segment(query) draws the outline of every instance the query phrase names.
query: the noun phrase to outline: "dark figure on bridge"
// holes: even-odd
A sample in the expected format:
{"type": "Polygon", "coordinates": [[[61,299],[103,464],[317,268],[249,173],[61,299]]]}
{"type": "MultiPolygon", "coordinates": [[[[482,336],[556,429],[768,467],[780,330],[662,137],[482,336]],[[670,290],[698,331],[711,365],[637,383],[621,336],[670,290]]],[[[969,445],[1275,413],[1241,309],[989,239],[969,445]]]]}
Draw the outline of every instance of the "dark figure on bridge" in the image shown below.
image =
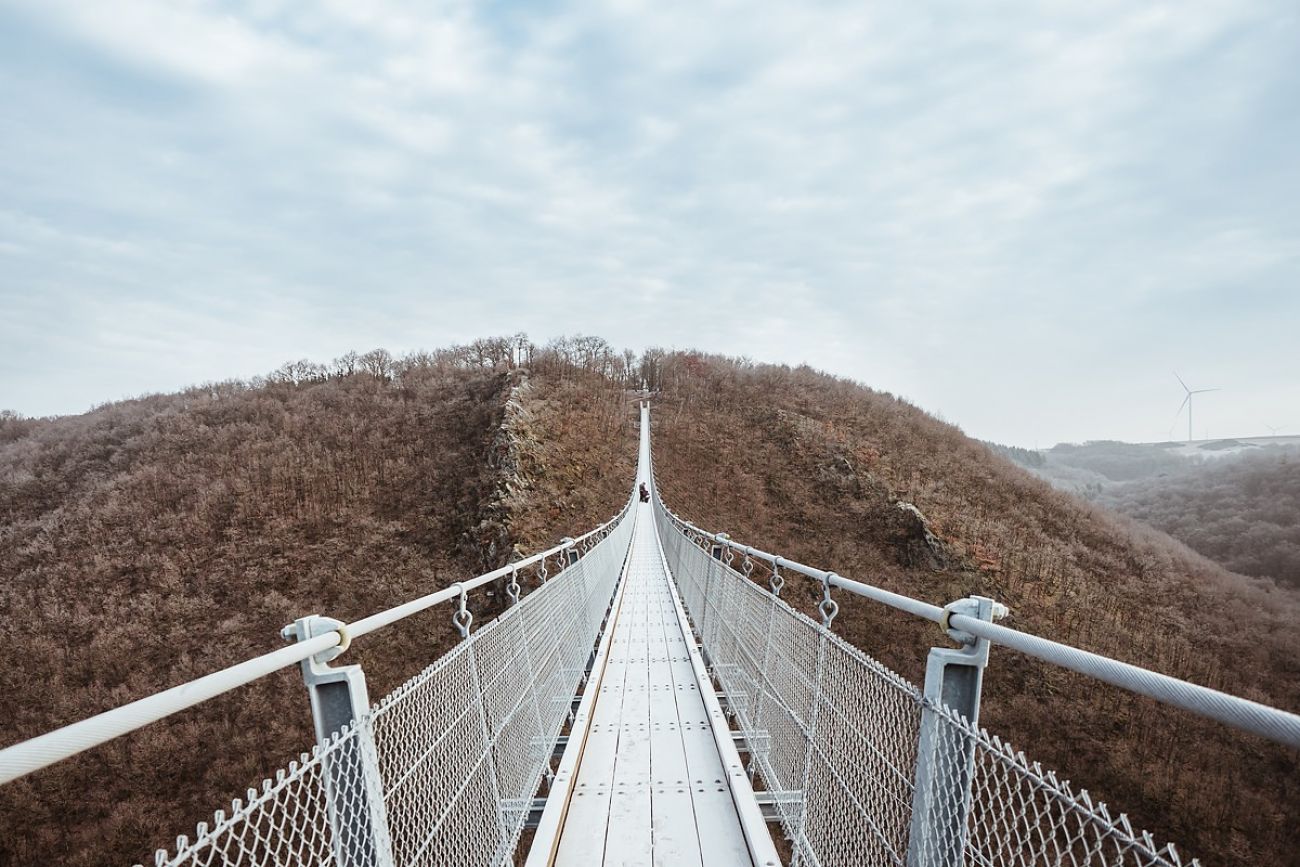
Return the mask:
{"type": "Polygon", "coordinates": [[[640,488],[640,502],[649,502],[650,498],[650,495],[645,483],[641,483],[640,488]]]}

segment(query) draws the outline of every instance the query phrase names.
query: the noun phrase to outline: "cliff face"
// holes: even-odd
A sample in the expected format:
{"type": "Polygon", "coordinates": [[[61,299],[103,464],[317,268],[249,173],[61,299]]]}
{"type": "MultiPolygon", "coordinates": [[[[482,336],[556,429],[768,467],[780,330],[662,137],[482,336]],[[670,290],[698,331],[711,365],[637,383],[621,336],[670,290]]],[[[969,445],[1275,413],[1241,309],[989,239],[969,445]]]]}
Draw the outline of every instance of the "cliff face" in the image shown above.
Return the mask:
{"type": "Polygon", "coordinates": [[[532,375],[527,389],[519,392],[519,409],[511,411],[510,437],[520,458],[510,482],[509,508],[512,536],[519,551],[534,551],[554,543],[563,537],[578,535],[609,519],[626,502],[635,473],[637,436],[636,397],[620,383],[594,376],[544,373],[532,375]]]}
{"type": "MultiPolygon", "coordinates": [[[[782,554],[939,604],[976,592],[1011,606],[1011,625],[1284,707],[1300,707],[1299,605],[1294,595],[1223,571],[1170,541],[1060,494],[903,401],[821,374],[681,353],[651,353],[636,367],[585,338],[563,351],[455,351],[335,370],[306,366],[306,374],[251,385],[231,384],[112,405],[80,417],[38,422],[0,417],[0,684],[0,729],[7,744],[274,648],[280,626],[309,612],[354,619],[505,563],[610,518],[627,497],[635,463],[637,384],[651,384],[656,465],[669,505],[700,525],[782,554]]],[[[1209,863],[1290,864],[1300,833],[1283,813],[1300,801],[1297,756],[996,649],[987,676],[984,719],[989,728],[1209,863]]],[[[286,672],[0,789],[0,864],[149,863],[149,848],[182,832],[312,743],[306,696],[297,672],[286,672]]],[[[363,664],[375,699],[421,668],[457,640],[445,610],[435,610],[358,642],[349,659],[363,664]]],[[[908,677],[919,680],[927,647],[944,642],[937,629],[840,593],[836,630],[908,677]]],[[[790,580],[784,596],[811,611],[821,588],[790,580]]],[[[503,598],[485,593],[472,601],[479,623],[501,607],[503,598]]]]}

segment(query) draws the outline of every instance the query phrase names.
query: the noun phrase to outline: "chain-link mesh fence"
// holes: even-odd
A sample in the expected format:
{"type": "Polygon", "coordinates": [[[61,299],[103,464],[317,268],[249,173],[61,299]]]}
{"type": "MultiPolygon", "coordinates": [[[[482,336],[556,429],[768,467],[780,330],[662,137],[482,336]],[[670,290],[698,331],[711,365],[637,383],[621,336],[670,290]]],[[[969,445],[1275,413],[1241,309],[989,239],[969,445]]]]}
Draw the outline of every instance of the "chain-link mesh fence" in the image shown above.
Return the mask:
{"type": "Polygon", "coordinates": [[[194,839],[179,837],[172,852],[158,851],[155,864],[170,867],[324,867],[434,867],[508,864],[572,704],[611,599],[630,540],[633,520],[629,509],[602,539],[580,543],[582,556],[374,706],[370,713],[278,774],[197,829],[194,839]]]}
{"type": "MultiPolygon", "coordinates": [[[[1172,847],[1163,847],[999,740],[924,696],[922,691],[709,553],[707,539],[683,530],[657,505],[660,536],[685,605],[750,750],[753,768],[771,794],[797,865],[855,865],[1059,867],[1176,867],[1182,863],[1172,847]]],[[[173,855],[160,850],[156,864],[188,867],[501,865],[509,862],[588,660],[628,547],[632,521],[626,517],[577,561],[376,705],[367,715],[198,828],[195,839],[178,838],[173,855]]]]}
{"type": "Polygon", "coordinates": [[[681,526],[656,502],[655,514],[667,558],[687,610],[750,751],[752,768],[772,795],[797,865],[832,867],[866,865],[1028,867],[1174,867],[1183,863],[1171,846],[1162,847],[1099,804],[958,715],[928,700],[922,691],[742,574],[711,555],[709,539],[681,526]]]}

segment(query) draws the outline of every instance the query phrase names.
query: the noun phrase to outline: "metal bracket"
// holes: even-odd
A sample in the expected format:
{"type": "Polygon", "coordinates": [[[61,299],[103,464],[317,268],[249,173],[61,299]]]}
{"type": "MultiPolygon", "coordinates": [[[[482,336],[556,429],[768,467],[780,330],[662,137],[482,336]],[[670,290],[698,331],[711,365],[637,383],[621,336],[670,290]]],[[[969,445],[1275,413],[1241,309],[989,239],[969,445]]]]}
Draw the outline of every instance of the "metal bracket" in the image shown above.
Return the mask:
{"type": "Polygon", "coordinates": [[[941,623],[946,635],[964,645],[960,648],[932,647],[927,660],[922,713],[907,860],[908,867],[948,867],[959,862],[966,838],[974,765],[974,741],[957,725],[943,718],[942,706],[966,719],[971,727],[978,726],[983,674],[989,658],[989,641],[950,627],[950,616],[957,614],[988,621],[1006,614],[1007,608],[986,597],[974,596],[945,605],[941,623]]]}
{"type": "Polygon", "coordinates": [[[298,619],[282,629],[281,635],[288,640],[305,641],[330,632],[339,632],[341,644],[301,661],[301,668],[308,690],[317,742],[323,748],[331,744],[343,727],[354,729],[352,740],[335,744],[324,760],[326,802],[328,806],[337,863],[367,867],[390,867],[394,864],[371,724],[367,715],[370,705],[364,672],[359,664],[332,667],[328,664],[346,650],[350,642],[346,624],[332,618],[314,615],[298,619]]]}
{"type": "Polygon", "coordinates": [[[301,661],[301,669],[309,692],[317,742],[322,745],[326,744],[335,731],[351,723],[370,706],[364,673],[360,665],[332,667],[328,664],[340,656],[351,643],[344,623],[336,619],[317,615],[297,619],[283,628],[281,635],[288,640],[305,641],[333,631],[339,632],[342,639],[339,645],[301,661]]]}
{"type": "Polygon", "coordinates": [[[802,811],[804,800],[804,793],[800,791],[768,791],[754,792],[764,820],[770,824],[784,823],[787,813],[796,813],[802,811]]]}
{"type": "Polygon", "coordinates": [[[534,797],[536,798],[506,799],[501,800],[501,809],[508,815],[514,815],[520,813],[525,813],[524,829],[537,829],[547,801],[547,797],[534,797]]]}

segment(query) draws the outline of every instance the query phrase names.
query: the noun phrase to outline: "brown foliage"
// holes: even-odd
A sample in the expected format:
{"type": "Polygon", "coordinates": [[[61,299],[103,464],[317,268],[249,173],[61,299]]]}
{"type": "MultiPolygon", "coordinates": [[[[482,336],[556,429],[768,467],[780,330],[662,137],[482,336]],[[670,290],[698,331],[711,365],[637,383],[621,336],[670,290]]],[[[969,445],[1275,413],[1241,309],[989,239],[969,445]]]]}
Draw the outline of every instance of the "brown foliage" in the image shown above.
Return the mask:
{"type": "MultiPolygon", "coordinates": [[[[675,510],[704,527],[771,551],[938,604],[973,593],[992,596],[1013,608],[1008,625],[1291,710],[1300,708],[1300,641],[1292,625],[1300,614],[1300,599],[1270,583],[1228,573],[1158,533],[1139,530],[1052,488],[902,400],[803,368],[772,367],[692,354],[673,354],[662,360],[654,416],[656,466],[665,498],[675,510]],[[918,506],[943,546],[938,564],[916,558],[914,536],[898,519],[900,501],[918,506]]],[[[1300,828],[1287,816],[1300,801],[1300,756],[1262,741],[995,648],[987,675],[983,723],[1154,832],[1213,864],[1290,865],[1300,843],[1300,828]]],[[[937,629],[842,592],[836,630],[914,681],[922,675],[926,647],[944,642],[937,629]]],[[[810,612],[821,586],[791,583],[786,595],[810,612]]]]}
{"type": "MultiPolygon", "coordinates": [[[[387,354],[358,356],[354,373],[295,368],[256,387],[228,384],[108,406],[83,416],[40,422],[0,447],[0,691],[0,727],[6,745],[275,648],[281,626],[310,612],[354,619],[436,589],[504,561],[503,529],[483,517],[497,482],[491,454],[509,381],[504,371],[432,363],[407,366],[398,377],[387,354]]],[[[311,745],[310,715],[299,675],[291,669],[0,789],[0,864],[95,864],[152,862],[151,852],[311,745]]],[[[348,660],[364,663],[373,697],[378,697],[431,661],[455,638],[445,611],[435,610],[405,625],[359,641],[348,660]]]]}
{"type": "MultiPolygon", "coordinates": [[[[686,517],[759,546],[937,603],[980,592],[1012,605],[1011,625],[1287,708],[1300,706],[1296,596],[1225,572],[1170,541],[1060,494],[903,401],[814,372],[652,349],[636,363],[595,337],[564,338],[540,349],[520,335],[396,359],[379,350],[321,365],[295,361],[253,384],[225,383],[108,406],[82,417],[34,421],[0,413],[0,681],[4,743],[13,742],[276,647],[279,627],[309,612],[353,619],[492,567],[604,521],[625,499],[635,460],[634,402],[625,389],[644,381],[655,390],[655,456],[666,499],[686,517]]],[[[986,689],[984,723],[1167,838],[1214,863],[1289,864],[1300,835],[1284,814],[1300,797],[1296,755],[996,649],[986,689]]],[[[280,674],[0,789],[0,864],[118,864],[140,859],[311,744],[310,719],[298,674],[280,674]]],[[[376,698],[439,655],[455,638],[444,610],[361,640],[348,659],[364,664],[376,698]]],[[[842,634],[915,680],[938,630],[840,593],[842,634]]],[[[792,580],[785,595],[810,611],[819,590],[792,580]]],[[[482,623],[499,601],[486,595],[473,601],[482,623]]]]}
{"type": "Polygon", "coordinates": [[[1221,458],[1208,465],[1179,468],[1183,470],[1112,486],[1094,495],[1093,501],[1142,521],[1174,537],[1205,556],[1237,573],[1273,578],[1281,585],[1300,590],[1300,453],[1294,448],[1273,447],[1231,458],[1221,458]]]}

